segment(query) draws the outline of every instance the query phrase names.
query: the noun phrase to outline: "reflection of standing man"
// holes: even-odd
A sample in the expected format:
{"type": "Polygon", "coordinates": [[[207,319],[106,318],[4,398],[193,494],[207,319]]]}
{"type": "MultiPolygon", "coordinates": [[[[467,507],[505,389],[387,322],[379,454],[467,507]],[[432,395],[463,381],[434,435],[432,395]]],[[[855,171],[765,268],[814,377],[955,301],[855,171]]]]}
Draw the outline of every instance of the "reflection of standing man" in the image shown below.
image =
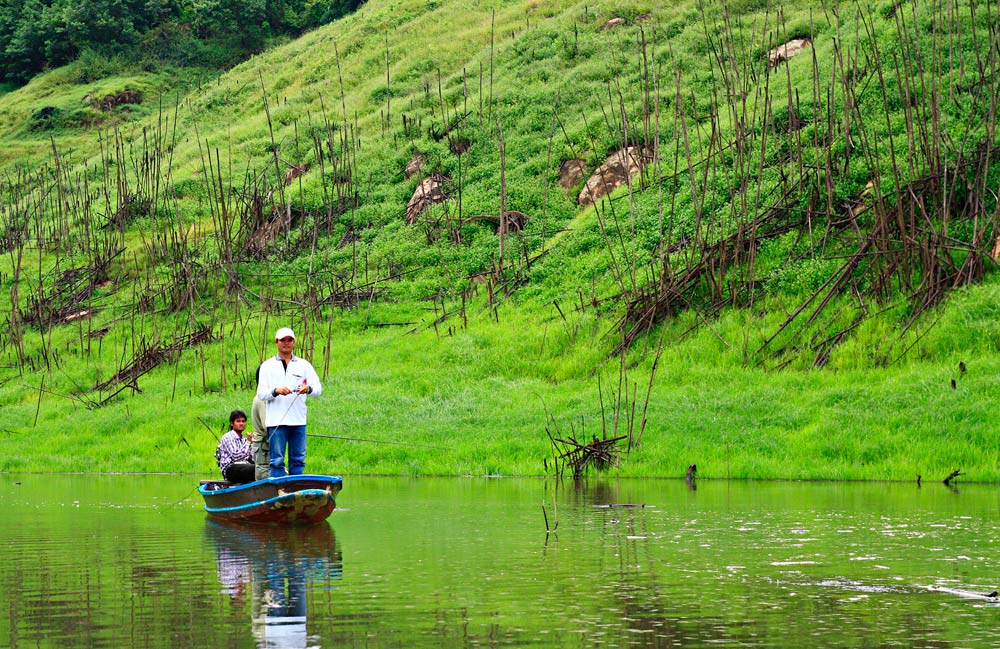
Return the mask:
{"type": "Polygon", "coordinates": [[[283,327],[275,333],[278,354],[260,364],[257,397],[267,403],[266,423],[270,444],[270,477],[279,477],[285,475],[285,457],[287,449],[289,475],[300,475],[304,473],[306,448],[306,398],[318,396],[322,390],[320,380],[313,367],[309,362],[293,354],[295,336],[291,328],[283,327]]]}
{"type": "Polygon", "coordinates": [[[268,575],[266,581],[254,582],[252,609],[253,620],[252,629],[259,648],[296,649],[308,647],[307,622],[307,598],[305,573],[298,559],[294,559],[289,563],[278,568],[273,566],[268,569],[277,571],[268,575]]]}

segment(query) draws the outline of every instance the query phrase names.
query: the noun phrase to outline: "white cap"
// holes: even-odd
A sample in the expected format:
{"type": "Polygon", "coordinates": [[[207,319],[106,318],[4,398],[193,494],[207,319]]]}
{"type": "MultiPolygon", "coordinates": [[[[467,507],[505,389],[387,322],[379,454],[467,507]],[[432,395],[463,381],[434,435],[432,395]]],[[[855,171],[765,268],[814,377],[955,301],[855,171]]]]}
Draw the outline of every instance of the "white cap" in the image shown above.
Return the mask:
{"type": "Polygon", "coordinates": [[[275,336],[275,340],[277,341],[283,338],[288,337],[295,338],[294,332],[290,328],[286,327],[282,327],[276,331],[275,336]]]}

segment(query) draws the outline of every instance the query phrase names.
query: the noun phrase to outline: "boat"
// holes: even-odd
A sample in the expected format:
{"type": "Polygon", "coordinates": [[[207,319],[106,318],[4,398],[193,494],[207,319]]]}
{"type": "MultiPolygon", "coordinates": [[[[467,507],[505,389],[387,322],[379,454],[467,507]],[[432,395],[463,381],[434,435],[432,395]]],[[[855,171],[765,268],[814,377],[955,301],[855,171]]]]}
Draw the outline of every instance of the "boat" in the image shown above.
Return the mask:
{"type": "Polygon", "coordinates": [[[205,502],[205,510],[213,519],[269,525],[287,525],[314,524],[325,520],[336,507],[335,498],[342,488],[342,478],[338,476],[314,475],[287,475],[279,477],[274,477],[243,484],[234,484],[224,480],[206,480],[200,482],[198,489],[205,502]]]}

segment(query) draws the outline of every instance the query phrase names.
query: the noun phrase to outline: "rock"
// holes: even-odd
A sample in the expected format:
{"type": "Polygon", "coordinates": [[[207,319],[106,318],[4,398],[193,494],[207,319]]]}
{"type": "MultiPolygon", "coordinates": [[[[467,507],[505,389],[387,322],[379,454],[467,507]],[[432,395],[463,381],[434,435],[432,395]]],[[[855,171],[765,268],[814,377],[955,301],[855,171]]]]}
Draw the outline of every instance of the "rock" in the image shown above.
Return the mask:
{"type": "Polygon", "coordinates": [[[592,205],[621,185],[626,183],[632,175],[639,173],[642,169],[652,158],[652,152],[641,146],[631,146],[610,155],[602,165],[589,178],[578,196],[578,205],[592,205]]]}
{"type": "MultiPolygon", "coordinates": [[[[514,231],[521,232],[525,226],[526,222],[529,217],[523,212],[512,210],[506,212],[508,231],[514,231]]],[[[498,231],[499,229],[499,223],[498,225],[498,231]]]]}
{"type": "Polygon", "coordinates": [[[449,148],[451,152],[457,155],[461,155],[467,152],[471,147],[471,141],[462,137],[453,138],[449,135],[449,148]]]}
{"type": "Polygon", "coordinates": [[[404,178],[408,179],[420,173],[427,157],[422,153],[418,153],[413,156],[407,164],[404,170],[404,178]]]}
{"type": "Polygon", "coordinates": [[[118,106],[123,106],[129,104],[141,104],[143,100],[142,92],[126,87],[113,94],[106,95],[99,100],[91,95],[91,103],[94,108],[104,111],[109,111],[118,106]]]}
{"type": "Polygon", "coordinates": [[[285,173],[284,182],[286,186],[290,185],[294,180],[308,171],[308,165],[304,164],[299,165],[292,165],[287,168],[285,173]]]}
{"type": "Polygon", "coordinates": [[[560,166],[558,183],[565,191],[569,191],[576,187],[584,177],[586,172],[586,164],[584,160],[580,159],[572,159],[564,161],[560,166]]]}
{"type": "Polygon", "coordinates": [[[406,212],[407,224],[414,225],[422,211],[432,204],[443,202],[449,197],[444,188],[446,184],[451,182],[450,178],[441,174],[433,174],[419,182],[407,206],[406,212]]]}
{"type": "Polygon", "coordinates": [[[51,106],[45,106],[32,112],[29,128],[34,131],[41,130],[45,130],[56,127],[61,120],[63,111],[57,107],[51,106]]]}
{"type": "Polygon", "coordinates": [[[856,217],[869,210],[871,206],[867,199],[870,197],[874,190],[874,183],[870,180],[860,193],[846,202],[846,206],[850,211],[852,217],[856,217]]]}
{"type": "Polygon", "coordinates": [[[804,38],[794,39],[782,45],[776,47],[772,49],[767,53],[768,63],[770,67],[775,67],[801,53],[806,49],[811,46],[811,40],[804,38]]]}
{"type": "Polygon", "coordinates": [[[614,28],[626,23],[624,18],[620,17],[616,17],[607,21],[601,29],[606,30],[614,28]]]}

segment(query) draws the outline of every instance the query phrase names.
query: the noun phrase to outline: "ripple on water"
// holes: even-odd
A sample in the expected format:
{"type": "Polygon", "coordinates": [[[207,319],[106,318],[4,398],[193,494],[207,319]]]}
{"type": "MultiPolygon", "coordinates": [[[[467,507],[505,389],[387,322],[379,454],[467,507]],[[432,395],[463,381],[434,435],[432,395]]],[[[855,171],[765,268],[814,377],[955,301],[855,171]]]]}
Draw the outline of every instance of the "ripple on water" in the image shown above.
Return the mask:
{"type": "MultiPolygon", "coordinates": [[[[997,537],[994,519],[958,518],[996,504],[994,495],[977,499],[974,488],[925,504],[911,494],[893,496],[892,486],[702,484],[694,494],[665,481],[602,484],[604,502],[651,502],[655,509],[594,509],[597,498],[587,485],[557,491],[559,533],[546,536],[537,502],[552,500],[550,487],[538,481],[493,481],[483,489],[474,481],[371,479],[367,489],[360,478],[344,496],[352,510],[333,522],[344,573],[323,582],[306,577],[309,646],[742,646],[957,646],[955,638],[975,637],[980,646],[999,646],[996,629],[978,607],[996,604],[949,591],[992,591],[981,584],[1000,572],[1000,562],[982,547],[982,539],[997,537]]],[[[207,534],[199,502],[174,507],[191,485],[167,494],[171,480],[149,481],[139,507],[115,499],[108,489],[89,491],[90,476],[65,491],[72,496],[45,508],[23,497],[15,521],[0,507],[0,525],[6,532],[0,576],[14,619],[15,646],[146,646],[155,649],[191,646],[255,646],[251,617],[252,591],[224,590],[219,540],[207,534]]]]}

